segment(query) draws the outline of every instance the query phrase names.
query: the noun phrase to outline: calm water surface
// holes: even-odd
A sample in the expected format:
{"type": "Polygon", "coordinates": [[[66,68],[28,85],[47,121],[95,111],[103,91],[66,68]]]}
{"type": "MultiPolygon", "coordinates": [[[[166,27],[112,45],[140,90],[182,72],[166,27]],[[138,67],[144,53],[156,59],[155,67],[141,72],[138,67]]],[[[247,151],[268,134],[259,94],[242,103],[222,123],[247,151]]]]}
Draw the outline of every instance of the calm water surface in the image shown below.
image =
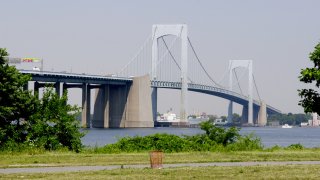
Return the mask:
{"type": "MultiPolygon", "coordinates": [[[[242,127],[240,133],[243,134],[254,133],[261,138],[262,142],[266,147],[270,147],[276,145],[283,146],[287,146],[293,144],[299,143],[306,147],[320,147],[320,128],[302,128],[298,127],[289,129],[265,127],[242,127]]],[[[144,136],[156,133],[165,133],[179,135],[192,135],[201,133],[205,133],[201,129],[195,128],[178,128],[162,127],[157,128],[136,128],[114,129],[86,129],[87,133],[82,139],[83,144],[87,146],[102,146],[106,144],[110,144],[116,142],[118,138],[129,136],[137,136],[135,135],[144,136]]]]}

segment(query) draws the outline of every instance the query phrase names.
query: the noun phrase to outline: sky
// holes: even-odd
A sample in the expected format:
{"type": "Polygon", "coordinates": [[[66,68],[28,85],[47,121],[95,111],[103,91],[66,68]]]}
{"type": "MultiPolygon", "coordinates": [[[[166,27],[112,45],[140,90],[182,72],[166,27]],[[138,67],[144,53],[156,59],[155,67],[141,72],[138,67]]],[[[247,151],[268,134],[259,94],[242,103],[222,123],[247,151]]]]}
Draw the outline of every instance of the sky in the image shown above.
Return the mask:
{"type": "MultiPolygon", "coordinates": [[[[0,15],[2,19],[0,26],[0,47],[6,48],[12,57],[39,57],[44,59],[44,70],[94,74],[112,74],[118,72],[130,61],[149,35],[153,24],[179,24],[184,23],[188,25],[188,34],[203,64],[214,79],[221,79],[228,67],[229,59],[251,59],[253,63],[253,70],[261,99],[285,113],[302,113],[303,109],[298,104],[299,99],[297,89],[309,87],[297,80],[301,69],[312,65],[308,58],[309,54],[320,40],[320,32],[319,13],[320,1],[316,0],[244,0],[240,1],[234,0],[217,1],[211,0],[163,0],[159,1],[149,0],[116,0],[112,1],[102,0],[70,0],[66,1],[62,0],[49,1],[33,0],[24,1],[18,0],[2,0],[0,15]]],[[[227,110],[228,101],[217,97],[188,92],[188,112],[207,112],[208,114],[225,115],[227,110]]],[[[158,112],[164,112],[172,108],[174,112],[179,113],[179,90],[159,90],[158,105],[158,112]]],[[[81,90],[70,90],[70,103],[77,104],[81,103],[81,90]]],[[[236,105],[235,111],[240,113],[241,107],[236,105]]]]}

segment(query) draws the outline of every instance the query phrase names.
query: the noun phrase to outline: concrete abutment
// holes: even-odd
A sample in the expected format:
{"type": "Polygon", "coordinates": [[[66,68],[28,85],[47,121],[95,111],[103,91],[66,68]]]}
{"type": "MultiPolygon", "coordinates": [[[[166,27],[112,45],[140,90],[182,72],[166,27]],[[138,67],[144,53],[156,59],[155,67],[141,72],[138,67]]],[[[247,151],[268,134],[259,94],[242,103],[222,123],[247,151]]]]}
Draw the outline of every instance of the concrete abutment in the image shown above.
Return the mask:
{"type": "Polygon", "coordinates": [[[151,100],[150,81],[149,76],[145,75],[147,76],[133,78],[132,84],[120,85],[104,85],[99,89],[96,90],[93,119],[92,122],[93,127],[104,128],[114,128],[137,127],[154,127],[154,124],[152,116],[152,105],[151,100]]]}

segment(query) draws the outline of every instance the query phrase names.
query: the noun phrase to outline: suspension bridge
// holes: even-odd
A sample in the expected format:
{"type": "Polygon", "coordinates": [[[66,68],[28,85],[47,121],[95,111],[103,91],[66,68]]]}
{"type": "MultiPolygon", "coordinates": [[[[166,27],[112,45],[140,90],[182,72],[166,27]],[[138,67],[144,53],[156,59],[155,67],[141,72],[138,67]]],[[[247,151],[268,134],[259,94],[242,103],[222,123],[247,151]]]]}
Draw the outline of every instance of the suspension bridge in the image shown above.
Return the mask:
{"type": "Polygon", "coordinates": [[[266,114],[280,113],[280,110],[264,103],[259,94],[252,68],[253,60],[230,60],[229,65],[223,78],[219,81],[212,77],[202,62],[188,34],[187,24],[177,24],[175,25],[153,25],[151,34],[146,40],[133,58],[118,72],[116,76],[103,76],[37,71],[20,71],[25,74],[30,74],[35,82],[34,88],[36,92],[48,82],[54,83],[57,93],[61,94],[60,84],[63,83],[63,89],[72,88],[82,88],[82,125],[89,127],[152,127],[157,115],[157,100],[158,88],[175,89],[179,89],[181,93],[180,102],[180,120],[181,124],[187,124],[187,117],[188,91],[196,92],[220,97],[230,101],[228,109],[228,122],[231,123],[233,111],[233,102],[243,106],[242,117],[245,124],[254,125],[252,124],[266,125],[266,114]],[[90,89],[96,89],[93,118],[90,117],[90,89]],[[245,77],[247,86],[246,88],[241,87],[240,82],[245,77]],[[243,74],[238,76],[237,69],[241,68],[245,70],[243,74]],[[229,76],[227,85],[222,82],[229,76]],[[254,97],[254,90],[258,97],[254,97]],[[145,95],[150,93],[150,97],[145,95]],[[247,88],[247,92],[243,91],[247,88]]]}

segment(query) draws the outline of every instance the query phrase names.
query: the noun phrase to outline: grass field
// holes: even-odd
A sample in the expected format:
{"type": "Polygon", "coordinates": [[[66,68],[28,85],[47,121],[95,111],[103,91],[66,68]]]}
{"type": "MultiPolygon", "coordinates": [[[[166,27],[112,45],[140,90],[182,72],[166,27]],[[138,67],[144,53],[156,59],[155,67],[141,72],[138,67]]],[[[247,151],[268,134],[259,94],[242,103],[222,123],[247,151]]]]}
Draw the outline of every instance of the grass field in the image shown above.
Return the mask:
{"type": "MultiPolygon", "coordinates": [[[[136,153],[106,154],[97,154],[88,152],[80,153],[53,151],[55,152],[43,152],[34,154],[26,153],[10,153],[0,152],[0,168],[13,167],[38,166],[42,165],[53,166],[69,166],[92,165],[118,165],[141,164],[149,164],[149,156],[148,152],[136,153]]],[[[229,152],[198,152],[176,153],[165,153],[163,162],[167,164],[176,163],[206,162],[237,162],[260,161],[313,161],[317,160],[320,161],[320,149],[305,149],[303,150],[278,150],[271,152],[267,151],[229,152]]]]}
{"type": "Polygon", "coordinates": [[[262,166],[240,167],[194,167],[190,168],[190,167],[159,169],[152,169],[148,168],[142,169],[122,169],[98,171],[63,173],[55,173],[13,174],[0,174],[0,179],[155,179],[225,179],[320,179],[320,165],[288,165],[286,166],[262,166]]]}

